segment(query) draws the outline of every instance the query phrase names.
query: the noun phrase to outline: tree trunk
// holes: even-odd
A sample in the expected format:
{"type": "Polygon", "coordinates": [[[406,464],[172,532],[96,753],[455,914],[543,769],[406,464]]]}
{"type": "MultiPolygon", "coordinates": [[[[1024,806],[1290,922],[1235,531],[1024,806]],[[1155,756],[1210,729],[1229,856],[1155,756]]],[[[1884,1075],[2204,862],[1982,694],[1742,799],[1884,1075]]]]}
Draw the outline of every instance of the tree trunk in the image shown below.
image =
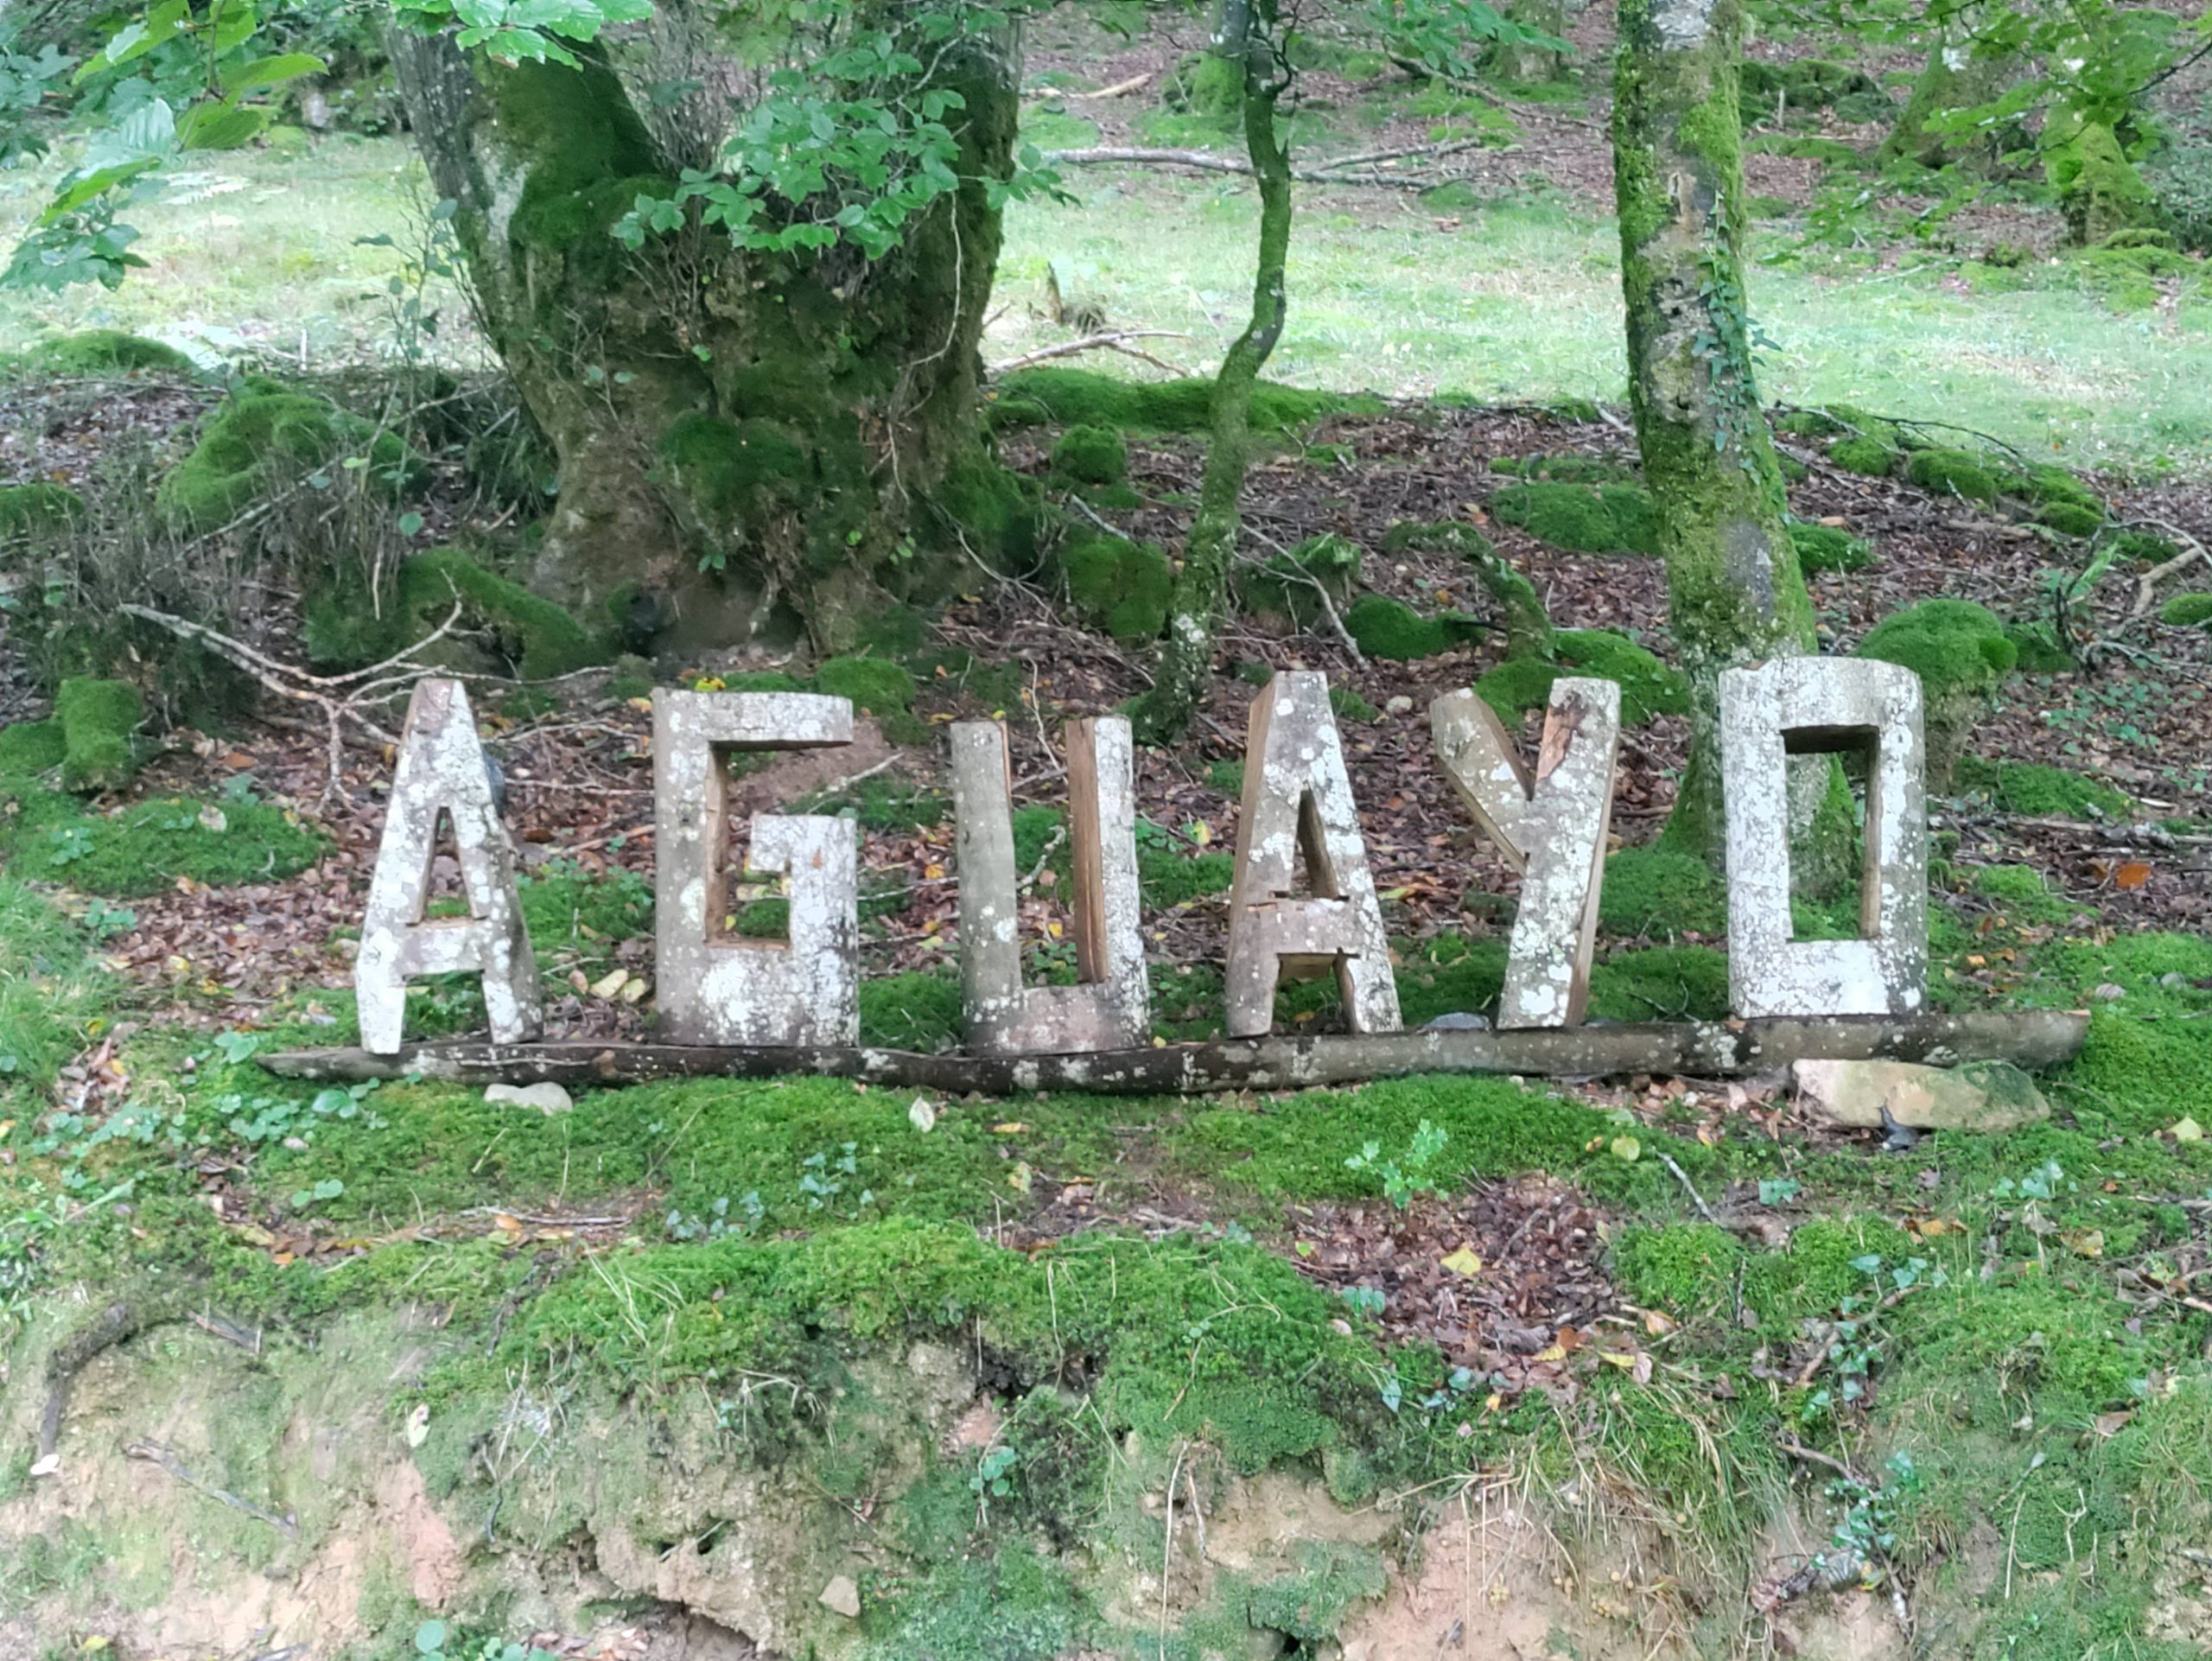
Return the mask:
{"type": "Polygon", "coordinates": [[[629,252],[612,232],[641,196],[668,197],[684,170],[710,169],[735,111],[726,95],[666,96],[670,86],[742,86],[744,71],[712,55],[706,21],[684,0],[665,0],[652,22],[592,50],[580,67],[495,64],[442,38],[397,29],[391,44],[410,123],[438,193],[458,204],[454,224],[484,326],[559,461],[559,489],[531,582],[586,617],[687,646],[809,633],[825,649],[864,645],[900,601],[936,598],[961,560],[957,521],[1020,518],[1010,481],[984,462],[977,423],[978,340],[1001,238],[984,181],[1009,173],[1017,107],[1012,53],[972,42],[942,58],[934,80],[963,96],[960,187],[912,221],[905,244],[872,263],[844,245],[799,255],[745,251],[697,219],[629,252]]]}
{"type": "MultiPolygon", "coordinates": [[[[1753,380],[1740,244],[1744,222],[1738,86],[1743,18],[1739,0],[1622,0],[1613,129],[1632,409],[1646,483],[1654,497],[1669,581],[1671,627],[1691,690],[1692,752],[1666,839],[1718,865],[1726,833],[1718,736],[1718,678],[1726,668],[1814,649],[1814,613],[1784,520],[1784,488],[1753,380]]],[[[1808,827],[1840,775],[1818,765],[1793,783],[1794,818],[1808,827]]],[[[1827,831],[1800,875],[1821,880],[1837,836],[1827,831]]]]}
{"type": "MultiPolygon", "coordinates": [[[[1496,62],[1505,79],[1516,83],[1540,84],[1560,79],[1566,68],[1567,56],[1550,48],[1532,44],[1516,43],[1498,48],[1496,62]]],[[[1509,10],[1511,21],[1563,40],[1570,22],[1567,0],[1520,0],[1509,10]]]]}
{"type": "Polygon", "coordinates": [[[1974,52],[1968,6],[1959,0],[1941,0],[1930,9],[1928,21],[1935,30],[1927,61],[1905,105],[1878,154],[1884,163],[1906,158],[1934,169],[1955,162],[1987,169],[1993,168],[2009,143],[2018,142],[2018,127],[1971,135],[1930,132],[1926,125],[1931,118],[1948,111],[1973,108],[1996,99],[2020,74],[2022,65],[2017,54],[1986,54],[1974,52]]]}
{"type": "Polygon", "coordinates": [[[1277,101],[1288,81],[1262,17],[1254,15],[1262,0],[1224,0],[1219,50],[1243,66],[1242,115],[1248,150],[1261,198],[1261,226],[1251,316],[1247,328],[1226,353],[1211,392],[1209,447],[1198,505],[1170,601],[1166,641],[1154,686],[1136,710],[1140,735],[1150,742],[1170,742],[1185,734],[1204,697],[1212,667],[1219,626],[1229,601],[1230,573],[1241,530],[1241,493],[1250,457],[1249,413],[1252,389],[1282,333],[1287,313],[1285,272],[1292,223],[1292,176],[1287,147],[1276,123],[1277,101]]]}

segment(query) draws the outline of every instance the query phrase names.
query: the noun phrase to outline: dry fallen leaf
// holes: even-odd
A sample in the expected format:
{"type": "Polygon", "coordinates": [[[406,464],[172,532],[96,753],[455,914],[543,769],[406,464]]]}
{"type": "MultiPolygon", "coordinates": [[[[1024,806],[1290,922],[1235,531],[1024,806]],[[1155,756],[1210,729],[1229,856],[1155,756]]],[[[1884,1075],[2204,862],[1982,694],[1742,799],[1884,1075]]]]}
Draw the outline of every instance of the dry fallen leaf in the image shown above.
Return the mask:
{"type": "Polygon", "coordinates": [[[2153,869],[2150,862],[2140,861],[2129,861],[2120,865],[2114,873],[2113,881],[2115,888],[2124,892],[2139,889],[2145,886],[2152,876],[2153,869]]]}
{"type": "Polygon", "coordinates": [[[405,1435],[410,1448],[420,1448],[427,1439],[430,1412],[428,1403],[417,1403],[410,1411],[406,1421],[405,1435]]]}

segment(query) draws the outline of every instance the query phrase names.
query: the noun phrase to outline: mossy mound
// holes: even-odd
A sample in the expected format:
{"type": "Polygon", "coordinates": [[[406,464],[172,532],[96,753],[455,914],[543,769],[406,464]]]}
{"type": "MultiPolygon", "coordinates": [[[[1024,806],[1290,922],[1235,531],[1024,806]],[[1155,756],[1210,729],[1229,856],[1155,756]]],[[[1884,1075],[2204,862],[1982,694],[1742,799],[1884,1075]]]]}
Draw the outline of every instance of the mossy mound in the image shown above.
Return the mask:
{"type": "MultiPolygon", "coordinates": [[[[1055,424],[1094,426],[1122,432],[1204,432],[1210,428],[1213,381],[1199,378],[1145,383],[1122,380],[1093,372],[1061,368],[1041,368],[1018,372],[1001,379],[988,397],[987,417],[995,429],[1055,424]]],[[[1303,427],[1332,414],[1380,414],[1385,405],[1374,397],[1306,391],[1262,380],[1251,391],[1251,426],[1258,433],[1280,433],[1303,427]]]]}
{"type": "Polygon", "coordinates": [[[1827,452],[1830,461],[1840,468],[1866,476],[1882,477],[1891,473],[1901,451],[1870,436],[1855,434],[1837,439],[1827,452]]]}
{"type": "Polygon", "coordinates": [[[1055,471],[1081,484],[1108,486],[1121,483],[1127,478],[1128,468],[1128,446],[1122,433],[1112,428],[1087,424],[1071,427],[1054,445],[1051,460],[1055,471]]]}
{"type": "Polygon", "coordinates": [[[2180,546],[2168,537],[2153,532],[2134,530],[2122,530],[2113,536],[2111,544],[2115,561],[2152,565],[2162,564],[2177,557],[2182,551],[2180,546]]]}
{"type": "Polygon", "coordinates": [[[43,721],[18,722],[0,729],[0,780],[28,778],[60,767],[67,750],[60,721],[50,718],[43,721]]]}
{"type": "Polygon", "coordinates": [[[173,799],[141,802],[111,816],[88,815],[73,799],[58,792],[29,789],[16,794],[16,811],[0,831],[0,844],[11,875],[109,897],[125,898],[162,891],[183,877],[213,888],[283,881],[313,865],[327,849],[325,840],[289,811],[243,794],[213,802],[173,799]]]}
{"type": "Polygon", "coordinates": [[[2083,507],[2074,504],[2062,502],[2047,505],[2038,509],[2035,516],[2037,522],[2066,536],[2087,537],[2094,535],[2104,525],[2105,516],[2101,509],[2083,507]]]}
{"type": "Polygon", "coordinates": [[[1789,535],[1802,570],[1808,575],[1856,572],[1874,563],[1872,544],[1861,538],[1854,538],[1840,527],[1794,521],[1789,526],[1789,535]]]}
{"type": "Polygon", "coordinates": [[[1599,921],[1609,933],[1630,937],[1644,936],[1669,940],[1687,932],[1716,939],[1727,930],[1727,903],[1725,886],[1705,861],[1686,854],[1649,846],[1620,850],[1605,861],[1599,901],[1599,921]]]}
{"type": "Polygon", "coordinates": [[[1911,669],[1922,680],[1929,778],[1939,786],[1948,781],[1972,730],[1988,707],[1999,687],[2017,666],[2018,652],[1995,614],[1976,602],[1935,598],[1899,611],[1877,624],[1860,645],[1856,654],[1911,669]]]}
{"type": "Polygon", "coordinates": [[[1921,450],[1910,455],[1905,475],[1913,484],[1936,493],[1978,502],[1994,502],[2000,493],[1997,480],[1982,458],[1971,452],[1941,448],[1921,450]]]}
{"type": "Polygon", "coordinates": [[[859,712],[880,717],[903,714],[910,710],[917,692],[915,678],[899,664],[879,658],[856,655],[830,659],[820,664],[812,678],[813,690],[821,694],[849,699],[859,712]]]}
{"type": "Polygon", "coordinates": [[[346,585],[335,586],[311,598],[306,608],[304,638],[311,657],[320,664],[345,667],[372,663],[395,653],[443,623],[459,604],[463,625],[525,679],[550,679],[608,660],[616,653],[560,606],[488,570],[462,549],[444,546],[416,555],[400,568],[396,601],[378,618],[362,596],[346,585]]]}
{"type": "Polygon", "coordinates": [[[126,682],[74,676],[62,682],[54,697],[54,718],[63,736],[62,782],[67,789],[86,792],[115,790],[128,783],[137,767],[132,737],[145,715],[138,689],[126,682]]]}
{"type": "Polygon", "coordinates": [[[1479,678],[1473,689],[1510,724],[1517,724],[1523,713],[1547,706],[1553,682],[1562,673],[1613,680],[1622,687],[1621,717],[1625,725],[1638,725],[1660,714],[1687,714],[1688,708],[1688,686],[1680,673],[1626,636],[1607,630],[1567,630],[1553,635],[1553,659],[1528,657],[1509,659],[1479,678]]]}
{"type": "Polygon", "coordinates": [[[1363,556],[1358,545],[1340,536],[1325,532],[1271,557],[1261,565],[1240,567],[1233,579],[1240,607],[1247,612],[1300,629],[1313,626],[1323,616],[1322,595],[1341,613],[1362,576],[1363,556]]]}
{"type": "MultiPolygon", "coordinates": [[[[1827,109],[1848,100],[1853,111],[1859,110],[1870,98],[1887,111],[1891,103],[1878,82],[1862,70],[1849,65],[1818,58],[1807,58],[1777,63],[1746,58],[1741,67],[1740,99],[1746,124],[1772,117],[1777,106],[1796,111],[1827,109]]],[[[1861,121],[1882,118],[1878,111],[1873,114],[1847,113],[1844,118],[1861,121]]]]}
{"type": "Polygon", "coordinates": [[[1344,614],[1344,627],[1366,656],[1389,660],[1408,661],[1439,655],[1479,637],[1486,627],[1480,620],[1463,613],[1446,612],[1426,617],[1402,601],[1371,592],[1353,604],[1344,614]]]}
{"type": "Polygon", "coordinates": [[[2050,183],[2057,190],[2070,244],[2090,247],[2126,231],[2154,226],[2157,216],[2156,196],[2127,157],[2112,126],[2089,122],[2050,150],[2045,168],[2050,183]]]}
{"type": "Polygon", "coordinates": [[[47,372],[65,375],[86,375],[149,373],[188,377],[197,374],[197,367],[188,355],[171,346],[121,331],[103,328],[84,331],[34,345],[5,361],[16,372],[47,372]]]}
{"type": "Polygon", "coordinates": [[[1708,945],[1686,945],[1632,950],[1616,953],[1592,967],[1587,1013],[1592,1018],[1626,1021],[1724,1020],[1729,1014],[1728,959],[1724,952],[1708,945]]]}
{"type": "Polygon", "coordinates": [[[2198,593],[2185,593],[2175,595],[2164,603],[2159,613],[2161,621],[2170,626],[2179,627],[2212,626],[2212,594],[2198,593]]]}
{"type": "Polygon", "coordinates": [[[1078,541],[1063,550],[1059,559],[1072,603],[1086,622],[1105,630],[1117,640],[1132,644],[1157,639],[1165,625],[1173,582],[1166,553],[1157,545],[1119,538],[1093,537],[1078,541]]]}
{"type": "Polygon", "coordinates": [[[1574,452],[1492,459],[1491,470],[1532,481],[1593,485],[1639,483],[1641,475],[1637,467],[1624,459],[1574,452]]]}
{"type": "Polygon", "coordinates": [[[82,519],[85,510],[84,500],[74,491],[54,482],[37,481],[0,488],[0,544],[49,528],[64,527],[82,519]]]}
{"type": "Polygon", "coordinates": [[[2048,464],[2036,464],[2008,470],[2000,477],[2004,491],[2040,506],[2063,505],[2093,511],[2101,518],[2105,510],[2105,502],[2095,490],[2067,468],[2048,464]]]}
{"type": "Polygon", "coordinates": [[[276,382],[257,379],[221,404],[202,421],[194,449],[163,477],[156,491],[156,505],[166,521],[181,531],[204,535],[221,528],[253,504],[314,470],[348,462],[359,464],[378,487],[393,495],[423,482],[426,466],[397,434],[387,431],[318,396],[289,391],[276,382]]]}
{"type": "Polygon", "coordinates": [[[1649,555],[1658,552],[1656,525],[1650,495],[1640,487],[1618,484],[1591,487],[1571,483],[1538,481],[1506,487],[1491,498],[1489,509],[1500,523],[1518,527],[1547,544],[1567,550],[1596,554],[1630,553],[1649,555]]]}
{"type": "Polygon", "coordinates": [[[2125,821],[2134,816],[2135,805],[2128,796],[2101,780],[2046,764],[1989,760],[1968,756],[1959,763],[1953,781],[1957,790],[1984,795],[2004,811],[2024,817],[2068,818],[2086,822],[2125,821]]]}

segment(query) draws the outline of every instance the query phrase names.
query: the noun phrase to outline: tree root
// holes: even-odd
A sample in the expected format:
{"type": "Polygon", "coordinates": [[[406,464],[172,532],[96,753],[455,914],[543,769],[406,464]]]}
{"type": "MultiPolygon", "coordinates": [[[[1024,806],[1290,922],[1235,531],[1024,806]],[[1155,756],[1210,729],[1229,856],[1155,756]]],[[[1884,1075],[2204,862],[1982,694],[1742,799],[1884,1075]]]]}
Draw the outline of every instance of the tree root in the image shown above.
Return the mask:
{"type": "Polygon", "coordinates": [[[105,1352],[169,1318],[151,1316],[139,1305],[124,1299],[111,1303],[54,1347],[46,1361],[47,1399],[40,1419],[36,1452],[40,1461],[54,1454],[74,1376],[105,1352]]]}

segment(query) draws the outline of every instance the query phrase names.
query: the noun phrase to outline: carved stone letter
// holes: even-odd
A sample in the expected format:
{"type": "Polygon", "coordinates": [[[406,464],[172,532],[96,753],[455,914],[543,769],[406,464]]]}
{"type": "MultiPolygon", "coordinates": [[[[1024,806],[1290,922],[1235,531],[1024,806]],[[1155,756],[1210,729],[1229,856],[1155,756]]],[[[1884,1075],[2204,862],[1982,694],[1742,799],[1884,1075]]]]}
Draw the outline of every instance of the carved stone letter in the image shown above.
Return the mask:
{"type": "Polygon", "coordinates": [[[1719,681],[1726,830],[1732,1007],[1738,1016],[1916,1014],[1923,1007],[1927,967],[1926,849],[1922,688],[1912,671],[1878,661],[1796,657],[1725,672],[1719,681]],[[1786,755],[1871,751],[1866,801],[1860,939],[1800,942],[1793,940],[1786,755]]]}
{"type": "Polygon", "coordinates": [[[1110,717],[1071,722],[1066,733],[1074,874],[1073,930],[1081,984],[1023,989],[1017,927],[1018,892],[1010,818],[1010,788],[1004,727],[995,722],[958,722],[952,727],[952,770],[957,824],[963,1010],[969,1048],[983,1054],[1077,1053],[1141,1047],[1149,1032],[1148,993],[1141,939],[1135,828],[1133,741],[1128,720],[1110,717]]]}
{"type": "Polygon", "coordinates": [[[1333,966],[1351,1032],[1371,1033],[1397,1030],[1401,1019],[1387,942],[1337,729],[1330,710],[1326,675],[1308,671],[1279,672],[1252,704],[1229,926],[1226,975],[1226,1028],[1230,1036],[1262,1036],[1271,1029],[1279,974],[1309,975],[1333,966]],[[1300,853],[1303,852],[1314,898],[1292,899],[1300,853]]]}
{"type": "Polygon", "coordinates": [[[1448,776],[1484,829],[1509,860],[1525,873],[1510,949],[1497,1024],[1502,1028],[1560,1027],[1579,1023],[1585,1009],[1614,785],[1619,725],[1619,686],[1604,679],[1562,678],[1554,682],[1534,780],[1521,760],[1516,744],[1488,703],[1471,690],[1446,694],[1430,706],[1433,740],[1448,776]]]}
{"type": "Polygon", "coordinates": [[[658,1005],[663,1030],[674,1043],[722,1046],[848,1046],[858,1043],[857,838],[853,821],[835,817],[757,815],[752,821],[747,874],[782,874],[788,879],[788,940],[759,941],[725,933],[721,923],[727,908],[725,754],[730,752],[846,744],[852,739],[852,705],[843,698],[796,693],[702,693],[662,690],[655,697],[654,742],[657,841],[658,1005]]]}
{"type": "Polygon", "coordinates": [[[364,920],[354,972],[362,1047],[372,1053],[391,1054],[403,1046],[405,983],[413,977],[454,972],[480,973],[492,1037],[501,1043],[536,1039],[543,1023],[538,973],[522,916],[513,848],[496,805],[463,684],[452,679],[424,678],[413,689],[364,920]],[[451,826],[469,915],[429,920],[425,916],[442,813],[451,826]]]}

